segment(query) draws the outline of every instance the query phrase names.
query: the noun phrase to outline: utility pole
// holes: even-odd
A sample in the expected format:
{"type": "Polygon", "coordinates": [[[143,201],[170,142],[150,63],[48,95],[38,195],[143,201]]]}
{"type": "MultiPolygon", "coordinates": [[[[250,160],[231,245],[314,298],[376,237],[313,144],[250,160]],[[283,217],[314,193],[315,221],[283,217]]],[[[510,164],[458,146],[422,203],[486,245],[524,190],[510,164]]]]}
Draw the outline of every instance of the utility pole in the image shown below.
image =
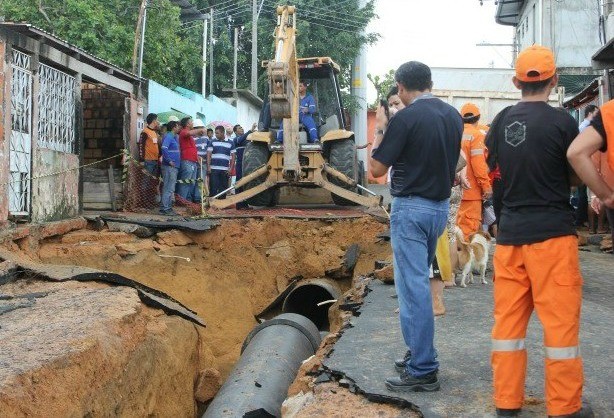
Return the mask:
{"type": "MultiPolygon", "coordinates": [[[[359,107],[354,112],[352,118],[352,129],[355,135],[355,142],[358,147],[368,144],[368,136],[372,134],[367,132],[367,74],[366,61],[367,49],[364,44],[360,50],[359,54],[355,59],[352,71],[351,93],[355,97],[359,107]]],[[[358,149],[358,160],[364,162],[364,170],[367,170],[367,151],[365,147],[364,149],[358,149]]],[[[366,6],[367,0],[360,0],[359,7],[363,8],[366,6]]]]}
{"type": "Polygon", "coordinates": [[[138,75],[140,79],[142,76],[143,59],[144,49],[145,34],[146,28],[147,12],[148,0],[143,0],[142,4],[143,12],[143,17],[141,31],[141,36],[140,51],[139,58],[138,75]]]}
{"type": "Polygon", "coordinates": [[[203,42],[203,47],[202,58],[203,62],[202,75],[202,94],[206,99],[206,83],[207,61],[207,45],[208,21],[209,15],[203,21],[203,36],[202,34],[203,42]]]}
{"type": "Polygon", "coordinates": [[[234,31],[234,55],[233,76],[233,90],[237,90],[237,82],[238,50],[238,43],[239,27],[235,26],[234,31]]]}
{"type": "Polygon", "coordinates": [[[213,32],[214,34],[213,27],[214,27],[213,23],[213,19],[214,11],[212,7],[210,10],[210,37],[209,60],[209,94],[213,94],[213,69],[214,65],[213,60],[213,32]]]}
{"type": "Polygon", "coordinates": [[[146,8],[147,0],[142,0],[137,20],[137,25],[136,25],[134,42],[133,46],[132,63],[132,73],[137,73],[137,56],[139,45],[139,39],[142,32],[143,22],[143,18],[146,8]]]}
{"type": "Polygon", "coordinates": [[[257,4],[258,0],[252,0],[252,45],[251,68],[251,90],[254,95],[258,96],[257,87],[257,31],[258,9],[257,4]]]}

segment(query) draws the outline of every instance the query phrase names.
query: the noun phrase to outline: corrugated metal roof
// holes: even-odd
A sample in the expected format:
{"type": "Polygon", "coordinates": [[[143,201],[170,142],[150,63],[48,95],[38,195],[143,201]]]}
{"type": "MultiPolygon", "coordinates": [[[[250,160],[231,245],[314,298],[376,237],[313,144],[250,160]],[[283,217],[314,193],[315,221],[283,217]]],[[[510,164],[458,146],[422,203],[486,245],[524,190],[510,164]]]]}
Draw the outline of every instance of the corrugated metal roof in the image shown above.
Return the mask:
{"type": "Polygon", "coordinates": [[[40,39],[44,38],[46,44],[51,46],[60,51],[66,53],[71,56],[78,54],[78,60],[88,64],[98,69],[107,72],[112,69],[114,76],[132,82],[136,82],[142,80],[136,75],[123,69],[118,66],[91,54],[81,48],[70,43],[60,38],[33,25],[25,23],[7,22],[0,22],[0,27],[35,39],[40,39]]]}
{"type": "Polygon", "coordinates": [[[497,9],[495,19],[498,24],[511,26],[515,26],[518,24],[522,8],[526,0],[499,0],[497,9]]]}
{"type": "Polygon", "coordinates": [[[592,60],[592,64],[593,68],[598,69],[609,69],[614,68],[614,38],[611,39],[593,55],[592,60]]]}

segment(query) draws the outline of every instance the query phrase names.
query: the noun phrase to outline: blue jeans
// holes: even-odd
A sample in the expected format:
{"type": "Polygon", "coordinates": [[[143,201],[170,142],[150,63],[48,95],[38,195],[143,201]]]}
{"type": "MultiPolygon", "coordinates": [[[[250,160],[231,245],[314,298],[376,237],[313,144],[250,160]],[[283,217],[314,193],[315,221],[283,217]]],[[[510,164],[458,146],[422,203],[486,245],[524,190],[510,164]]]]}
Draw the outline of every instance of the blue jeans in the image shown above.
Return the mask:
{"type": "MultiPolygon", "coordinates": [[[[197,176],[197,169],[198,165],[196,162],[185,160],[181,160],[179,171],[179,180],[196,180],[197,176]]],[[[194,192],[194,181],[189,183],[183,183],[179,184],[177,192],[179,196],[188,201],[192,201],[194,192]]]]}
{"type": "Polygon", "coordinates": [[[206,181],[207,167],[206,163],[202,163],[202,171],[200,163],[197,166],[197,172],[196,176],[197,180],[202,178],[202,182],[198,180],[194,185],[193,193],[193,197],[194,202],[201,202],[202,198],[201,187],[204,187],[204,182],[206,181]]]}
{"type": "Polygon", "coordinates": [[[144,163],[144,167],[148,173],[149,173],[157,177],[158,175],[158,161],[156,160],[145,160],[144,163]]]}
{"type": "Polygon", "coordinates": [[[394,197],[392,201],[391,218],[391,241],[393,253],[395,284],[399,305],[400,325],[404,340],[412,354],[405,370],[414,377],[421,377],[437,370],[439,366],[434,346],[434,319],[429,279],[429,267],[434,259],[437,240],[443,232],[446,225],[449,208],[449,200],[434,201],[416,196],[394,197]]]}
{"type": "MultiPolygon", "coordinates": [[[[313,143],[319,140],[318,135],[317,126],[315,121],[311,115],[305,115],[301,113],[299,116],[299,122],[303,124],[304,128],[307,133],[309,138],[307,143],[313,143]]],[[[283,143],[283,121],[277,133],[276,140],[281,143],[283,143]]]]}
{"type": "Polygon", "coordinates": [[[172,199],[177,179],[178,172],[178,168],[163,164],[162,167],[163,184],[162,189],[161,206],[160,211],[168,211],[172,209],[172,199]]]}

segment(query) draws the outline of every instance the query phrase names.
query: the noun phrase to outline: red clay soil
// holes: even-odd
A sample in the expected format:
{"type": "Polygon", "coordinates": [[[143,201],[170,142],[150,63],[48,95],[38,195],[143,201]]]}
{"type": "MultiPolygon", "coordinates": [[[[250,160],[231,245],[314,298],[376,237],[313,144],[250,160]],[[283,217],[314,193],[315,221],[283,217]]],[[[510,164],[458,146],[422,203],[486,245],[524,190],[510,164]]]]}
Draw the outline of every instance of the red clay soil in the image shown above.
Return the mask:
{"type": "Polygon", "coordinates": [[[360,244],[361,254],[354,272],[358,275],[372,271],[375,260],[386,258],[390,247],[377,243],[376,235],[387,227],[368,217],[358,219],[331,222],[271,219],[257,220],[223,220],[218,228],[204,233],[162,232],[151,238],[141,239],[124,232],[81,230],[41,242],[39,248],[21,248],[34,259],[46,263],[79,265],[116,272],[167,293],[198,313],[207,322],[207,327],[199,331],[202,339],[199,370],[219,370],[223,379],[227,376],[240,354],[240,348],[245,337],[257,322],[253,316],[264,309],[288,284],[293,277],[301,275],[305,278],[323,277],[326,270],[338,267],[348,246],[354,243],[360,244]]]}
{"type": "MultiPolygon", "coordinates": [[[[80,265],[115,272],[167,293],[198,313],[208,323],[206,328],[193,327],[199,332],[196,364],[191,370],[198,377],[188,380],[194,386],[195,398],[203,403],[211,399],[238,359],[244,338],[256,324],[254,315],[263,310],[288,284],[293,277],[300,275],[306,279],[324,277],[325,271],[339,267],[347,247],[356,242],[360,247],[360,256],[354,272],[355,278],[373,271],[374,261],[390,258],[390,246],[379,242],[376,236],[388,227],[369,217],[359,219],[310,221],[271,218],[263,219],[223,220],[218,228],[204,233],[162,232],[150,238],[141,239],[128,232],[81,230],[37,242],[22,240],[10,248],[43,263],[80,265]]],[[[370,403],[362,396],[353,394],[335,384],[313,385],[313,377],[306,375],[306,365],[289,392],[291,403],[304,396],[302,407],[291,414],[286,406],[284,416],[302,417],[319,416],[350,417],[361,411],[361,416],[401,417],[412,416],[413,412],[390,406],[370,403]]],[[[312,362],[318,362],[335,339],[347,313],[331,309],[332,334],[312,362]]],[[[164,410],[160,405],[149,405],[149,409],[139,409],[145,414],[164,410]]],[[[87,367],[87,359],[82,359],[74,368],[87,367]]],[[[340,284],[344,291],[352,285],[347,281],[340,284]]],[[[184,416],[185,412],[174,414],[169,409],[170,416],[184,416]]],[[[353,293],[360,294],[360,280],[357,288],[353,293]]]]}

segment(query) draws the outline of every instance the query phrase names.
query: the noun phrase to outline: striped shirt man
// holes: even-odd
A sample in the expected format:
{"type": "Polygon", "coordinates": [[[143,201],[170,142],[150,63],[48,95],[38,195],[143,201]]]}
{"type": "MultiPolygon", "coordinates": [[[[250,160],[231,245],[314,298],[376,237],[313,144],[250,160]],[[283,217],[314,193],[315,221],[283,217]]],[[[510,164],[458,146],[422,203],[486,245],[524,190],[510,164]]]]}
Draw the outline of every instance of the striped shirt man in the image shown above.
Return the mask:
{"type": "Polygon", "coordinates": [[[224,139],[221,140],[216,138],[210,142],[207,151],[211,154],[209,166],[211,170],[217,170],[228,171],[231,166],[231,161],[235,153],[235,147],[233,141],[224,139]]]}
{"type": "Polygon", "coordinates": [[[210,174],[210,196],[217,196],[221,199],[225,198],[225,194],[221,194],[228,188],[229,179],[228,175],[234,164],[235,152],[235,148],[234,141],[226,139],[223,125],[215,128],[215,138],[210,141],[207,151],[207,168],[210,174]]]}

